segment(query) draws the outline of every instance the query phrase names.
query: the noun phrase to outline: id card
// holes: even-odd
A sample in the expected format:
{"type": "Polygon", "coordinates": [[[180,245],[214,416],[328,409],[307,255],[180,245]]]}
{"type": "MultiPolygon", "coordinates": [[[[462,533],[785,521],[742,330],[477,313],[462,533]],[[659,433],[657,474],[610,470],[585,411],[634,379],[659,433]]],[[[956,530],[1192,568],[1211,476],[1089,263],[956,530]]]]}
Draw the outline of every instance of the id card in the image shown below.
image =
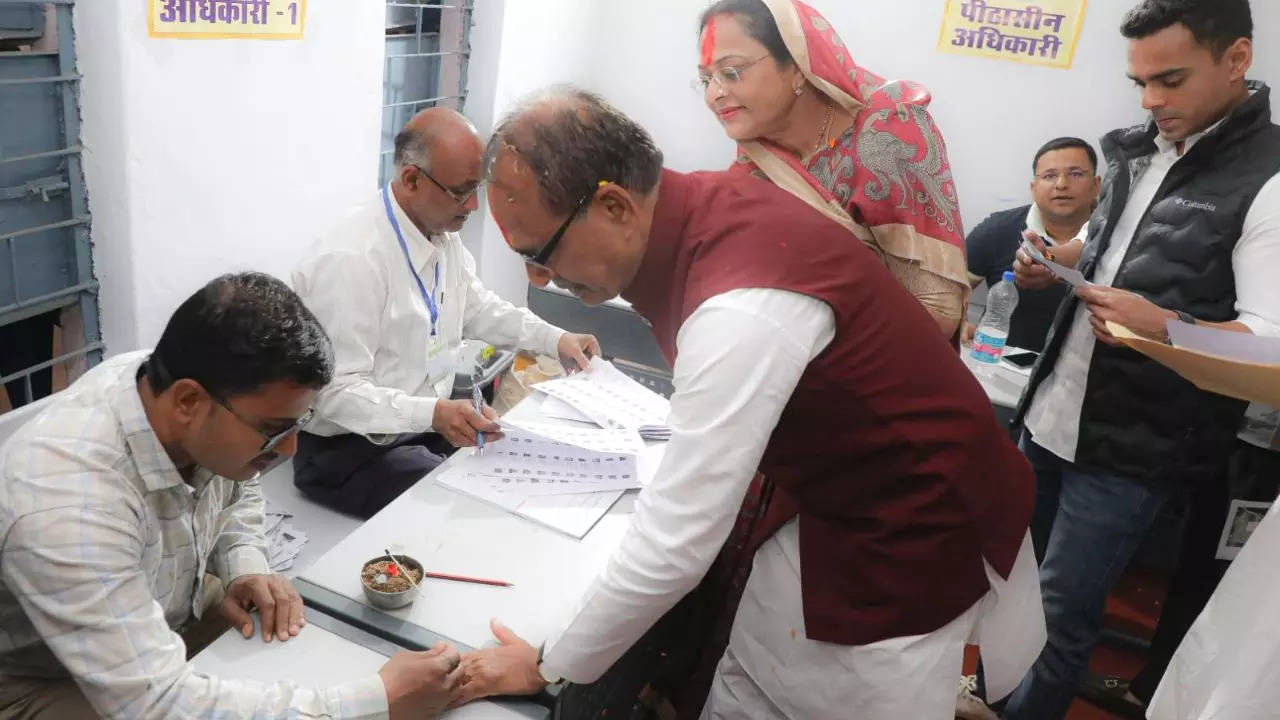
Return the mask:
{"type": "Polygon", "coordinates": [[[454,372],[455,358],[455,351],[443,342],[437,340],[429,343],[427,349],[427,378],[430,385],[435,386],[446,378],[450,378],[450,384],[452,384],[451,378],[454,372]]]}

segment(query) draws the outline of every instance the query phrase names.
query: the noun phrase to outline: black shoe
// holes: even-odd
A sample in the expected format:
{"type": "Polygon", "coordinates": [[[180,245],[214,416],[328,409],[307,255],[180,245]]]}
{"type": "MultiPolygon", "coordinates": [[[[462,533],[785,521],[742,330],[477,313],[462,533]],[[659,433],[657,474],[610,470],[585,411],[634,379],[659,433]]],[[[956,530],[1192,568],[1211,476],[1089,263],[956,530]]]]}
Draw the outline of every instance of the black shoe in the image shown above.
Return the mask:
{"type": "Polygon", "coordinates": [[[1130,681],[1116,676],[1101,676],[1091,672],[1086,675],[1078,693],[1080,697],[1104,710],[1111,712],[1123,718],[1134,720],[1145,720],[1145,705],[1129,692],[1130,681]]]}

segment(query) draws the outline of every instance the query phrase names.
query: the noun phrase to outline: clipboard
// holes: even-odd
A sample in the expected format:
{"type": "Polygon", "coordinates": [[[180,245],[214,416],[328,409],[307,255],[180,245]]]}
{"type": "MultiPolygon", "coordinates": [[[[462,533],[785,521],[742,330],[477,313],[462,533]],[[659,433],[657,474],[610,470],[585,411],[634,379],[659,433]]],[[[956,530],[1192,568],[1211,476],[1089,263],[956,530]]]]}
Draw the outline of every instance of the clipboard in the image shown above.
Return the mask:
{"type": "Polygon", "coordinates": [[[1247,401],[1257,402],[1275,407],[1280,406],[1280,364],[1267,364],[1246,362],[1222,356],[1177,347],[1138,336],[1127,328],[1114,322],[1106,322],[1107,330],[1125,345],[1164,365],[1203,390],[1247,401]]]}

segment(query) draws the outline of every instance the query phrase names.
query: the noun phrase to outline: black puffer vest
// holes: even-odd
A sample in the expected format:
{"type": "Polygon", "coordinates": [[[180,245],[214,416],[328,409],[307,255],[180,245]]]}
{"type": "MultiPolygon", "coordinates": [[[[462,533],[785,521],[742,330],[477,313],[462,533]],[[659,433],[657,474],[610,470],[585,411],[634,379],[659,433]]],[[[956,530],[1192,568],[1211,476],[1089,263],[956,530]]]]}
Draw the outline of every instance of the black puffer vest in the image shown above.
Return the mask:
{"type": "MultiPolygon", "coordinates": [[[[1164,309],[1183,311],[1202,321],[1223,322],[1237,318],[1232,253],[1240,237],[1245,217],[1261,187],[1280,171],[1280,127],[1271,123],[1268,87],[1251,82],[1252,95],[1211,132],[1198,141],[1168,173],[1136,231],[1112,286],[1140,294],[1164,309]]],[[[1244,402],[1200,390],[1165,367],[1132,350],[1098,343],[1093,350],[1081,417],[1075,463],[1152,484],[1180,486],[1212,476],[1225,461],[1246,407],[1244,402]]],[[[1108,164],[1107,177],[1079,267],[1090,280],[1111,242],[1113,230],[1125,208],[1135,173],[1156,153],[1154,124],[1110,132],[1101,142],[1108,164]]],[[[1043,353],[1019,405],[1015,423],[1021,423],[1038,387],[1054,368],[1079,301],[1069,294],[1059,309],[1043,353]]]]}

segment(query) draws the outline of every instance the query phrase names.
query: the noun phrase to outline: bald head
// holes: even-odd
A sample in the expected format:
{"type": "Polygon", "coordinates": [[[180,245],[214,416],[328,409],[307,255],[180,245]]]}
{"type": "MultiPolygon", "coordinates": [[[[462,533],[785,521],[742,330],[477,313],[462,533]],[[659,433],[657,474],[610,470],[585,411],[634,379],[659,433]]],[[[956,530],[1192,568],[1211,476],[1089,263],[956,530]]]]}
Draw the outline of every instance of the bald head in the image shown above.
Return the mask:
{"type": "Polygon", "coordinates": [[[662,168],[662,154],[649,134],[639,125],[596,94],[570,86],[557,86],[538,92],[525,100],[501,122],[489,141],[485,154],[491,163],[504,151],[512,153],[533,172],[548,209],[563,214],[574,209],[583,195],[604,182],[615,184],[640,195],[647,195],[657,186],[662,168]]]}
{"type": "Polygon", "coordinates": [[[591,305],[619,295],[631,283],[642,261],[658,199],[663,156],[644,129],[596,95],[569,86],[543,91],[523,102],[499,124],[486,149],[489,210],[508,244],[524,258],[531,283],[543,286],[550,279],[591,305]]]}
{"type": "Polygon", "coordinates": [[[451,108],[433,107],[419,112],[407,123],[397,136],[395,142],[395,161],[398,169],[408,165],[418,165],[429,171],[433,161],[442,153],[449,153],[452,149],[462,154],[483,153],[483,143],[474,125],[464,116],[451,108]]]}
{"type": "Polygon", "coordinates": [[[476,207],[475,192],[480,182],[484,145],[473,124],[461,114],[451,109],[438,107],[424,110],[413,117],[396,137],[394,157],[397,171],[391,186],[397,201],[421,231],[427,235],[458,230],[476,207]]]}

